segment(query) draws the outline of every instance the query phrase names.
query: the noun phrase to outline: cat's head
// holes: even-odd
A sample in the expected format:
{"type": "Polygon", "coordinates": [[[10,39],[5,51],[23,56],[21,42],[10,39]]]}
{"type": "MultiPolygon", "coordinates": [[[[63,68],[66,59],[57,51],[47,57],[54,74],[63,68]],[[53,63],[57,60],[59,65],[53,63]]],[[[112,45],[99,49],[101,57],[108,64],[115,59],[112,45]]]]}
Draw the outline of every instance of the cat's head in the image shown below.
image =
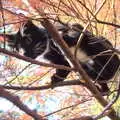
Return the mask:
{"type": "Polygon", "coordinates": [[[34,59],[35,58],[43,53],[46,48],[46,44],[48,37],[48,36],[45,29],[44,28],[40,28],[33,24],[32,21],[29,20],[25,23],[24,23],[16,34],[6,35],[9,47],[10,46],[15,48],[13,49],[16,49],[19,53],[21,49],[22,51],[24,56],[30,57],[34,59]]]}

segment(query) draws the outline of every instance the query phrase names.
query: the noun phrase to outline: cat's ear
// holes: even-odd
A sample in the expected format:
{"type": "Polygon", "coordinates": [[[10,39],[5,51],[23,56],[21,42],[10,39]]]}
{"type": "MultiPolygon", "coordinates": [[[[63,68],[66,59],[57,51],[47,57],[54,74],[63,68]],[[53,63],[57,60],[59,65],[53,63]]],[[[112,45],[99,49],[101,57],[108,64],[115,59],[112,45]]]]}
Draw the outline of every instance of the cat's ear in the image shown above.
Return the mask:
{"type": "Polygon", "coordinates": [[[63,22],[59,20],[54,23],[54,24],[57,30],[63,32],[65,32],[69,30],[68,24],[67,23],[63,23],[63,22]]]}
{"type": "Polygon", "coordinates": [[[33,22],[31,22],[33,21],[29,19],[25,24],[24,27],[30,28],[28,27],[34,26],[33,22]]]}

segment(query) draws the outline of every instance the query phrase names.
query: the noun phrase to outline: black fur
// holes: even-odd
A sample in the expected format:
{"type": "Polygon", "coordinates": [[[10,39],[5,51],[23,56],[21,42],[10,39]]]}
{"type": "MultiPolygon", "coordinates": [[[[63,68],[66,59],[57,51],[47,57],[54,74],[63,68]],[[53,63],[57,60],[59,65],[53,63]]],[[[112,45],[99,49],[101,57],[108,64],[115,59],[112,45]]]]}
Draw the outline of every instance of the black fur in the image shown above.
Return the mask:
{"type": "MultiPolygon", "coordinates": [[[[83,51],[82,52],[88,56],[89,60],[81,60],[79,55],[78,58],[80,61],[80,63],[86,72],[92,79],[97,81],[101,87],[101,91],[104,92],[109,90],[106,82],[111,79],[112,79],[116,72],[120,64],[120,61],[117,55],[109,49],[113,47],[111,43],[105,38],[101,37],[97,37],[93,35],[88,31],[86,30],[82,39],[78,53],[79,52],[83,51]],[[93,62],[91,64],[90,60],[91,61],[93,62]]],[[[28,57],[30,57],[34,59],[41,55],[43,55],[44,59],[46,59],[53,63],[57,64],[62,65],[70,66],[63,53],[59,47],[54,41],[46,29],[37,27],[30,21],[26,22],[23,26],[16,34],[12,35],[8,35],[8,43],[18,51],[19,51],[20,48],[24,49],[24,55],[28,57]]],[[[73,24],[70,29],[68,27],[61,24],[59,27],[56,24],[58,31],[63,32],[60,34],[64,37],[63,38],[70,48],[70,49],[76,45],[79,37],[83,29],[82,25],[77,24],[73,24]]],[[[55,74],[52,77],[52,84],[62,81],[66,78],[69,73],[69,71],[57,69],[55,74]]]]}

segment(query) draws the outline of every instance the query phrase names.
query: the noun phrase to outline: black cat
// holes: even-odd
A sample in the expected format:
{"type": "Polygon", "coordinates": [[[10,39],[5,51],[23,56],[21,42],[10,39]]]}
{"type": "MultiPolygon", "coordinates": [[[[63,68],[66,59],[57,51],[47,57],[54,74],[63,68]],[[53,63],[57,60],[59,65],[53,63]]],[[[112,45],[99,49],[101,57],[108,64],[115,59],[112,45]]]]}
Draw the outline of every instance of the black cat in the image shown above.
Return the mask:
{"type": "MultiPolygon", "coordinates": [[[[107,85],[107,81],[113,78],[120,65],[120,61],[118,57],[114,52],[110,50],[113,46],[112,45],[106,38],[102,37],[97,37],[92,34],[88,31],[86,30],[82,39],[80,46],[78,50],[77,58],[79,59],[81,65],[88,75],[94,80],[101,86],[101,91],[106,93],[109,89],[107,85]]],[[[24,55],[31,58],[35,59],[39,56],[41,56],[45,59],[53,63],[61,65],[70,66],[70,65],[63,52],[60,48],[54,41],[49,33],[45,28],[39,27],[38,27],[28,20],[19,30],[16,34],[12,35],[5,35],[8,39],[9,46],[10,46],[18,51],[22,48],[24,51],[24,55]]],[[[75,47],[76,45],[83,28],[82,26],[78,24],[74,24],[69,27],[66,25],[60,24],[59,26],[55,25],[63,38],[70,48],[71,52],[74,53],[75,47]]],[[[52,76],[52,84],[54,84],[58,82],[63,81],[69,73],[69,71],[64,70],[56,69],[56,73],[52,76]]]]}

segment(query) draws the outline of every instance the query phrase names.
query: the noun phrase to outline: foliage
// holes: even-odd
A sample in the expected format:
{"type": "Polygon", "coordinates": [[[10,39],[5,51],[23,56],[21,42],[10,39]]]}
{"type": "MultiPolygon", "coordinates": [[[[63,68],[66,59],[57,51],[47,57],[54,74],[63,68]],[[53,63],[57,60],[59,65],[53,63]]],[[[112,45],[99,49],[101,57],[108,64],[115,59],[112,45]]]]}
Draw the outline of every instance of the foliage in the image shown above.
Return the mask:
{"type": "MultiPolygon", "coordinates": [[[[41,25],[39,21],[43,19],[40,13],[42,10],[46,14],[48,18],[53,20],[57,20],[58,18],[64,22],[72,23],[77,22],[85,26],[89,23],[88,29],[96,35],[98,36],[102,35],[109,39],[115,47],[120,48],[120,28],[115,27],[114,24],[118,25],[120,24],[119,13],[119,9],[120,0],[106,0],[103,6],[99,11],[97,15],[93,16],[96,11],[97,11],[103,0],[71,0],[1,0],[1,7],[2,9],[0,13],[0,33],[15,33],[19,29],[22,24],[22,22],[29,18],[33,19],[36,25],[41,25]],[[113,25],[109,24],[107,26],[104,22],[110,23],[114,23],[113,25]],[[100,21],[104,21],[102,25],[100,21]]],[[[52,89],[42,90],[38,90],[7,90],[9,91],[17,96],[19,96],[21,101],[25,104],[31,109],[37,112],[42,116],[46,116],[50,120],[57,120],[61,119],[64,120],[68,119],[77,118],[81,116],[95,114],[95,115],[102,111],[101,107],[98,110],[99,103],[95,102],[95,101],[92,95],[88,90],[88,89],[82,86],[78,85],[79,86],[64,86],[52,89]],[[90,112],[94,110],[96,112],[90,112]]],[[[35,65],[30,63],[11,56],[0,53],[0,57],[1,61],[0,62],[0,78],[2,87],[8,86],[12,86],[14,89],[14,86],[19,86],[22,88],[23,86],[30,87],[37,87],[46,85],[50,85],[50,77],[54,72],[54,68],[35,65]]],[[[2,111],[1,116],[0,114],[0,119],[13,120],[32,120],[32,117],[18,110],[15,113],[15,107],[9,111],[2,111]]],[[[78,78],[75,72],[71,72],[67,79],[68,80],[73,80],[78,78]]],[[[0,36],[0,47],[3,48],[4,44],[4,38],[0,36]]],[[[115,105],[115,109],[119,108],[119,104],[120,100],[118,100],[115,105]]],[[[6,50],[10,50],[10,49],[6,44],[6,50]]],[[[114,80],[118,83],[119,80],[114,80]]],[[[110,100],[113,98],[112,96],[110,100]]],[[[119,74],[118,77],[120,78],[119,74]]],[[[117,89],[119,88],[114,88],[117,89]]]]}

